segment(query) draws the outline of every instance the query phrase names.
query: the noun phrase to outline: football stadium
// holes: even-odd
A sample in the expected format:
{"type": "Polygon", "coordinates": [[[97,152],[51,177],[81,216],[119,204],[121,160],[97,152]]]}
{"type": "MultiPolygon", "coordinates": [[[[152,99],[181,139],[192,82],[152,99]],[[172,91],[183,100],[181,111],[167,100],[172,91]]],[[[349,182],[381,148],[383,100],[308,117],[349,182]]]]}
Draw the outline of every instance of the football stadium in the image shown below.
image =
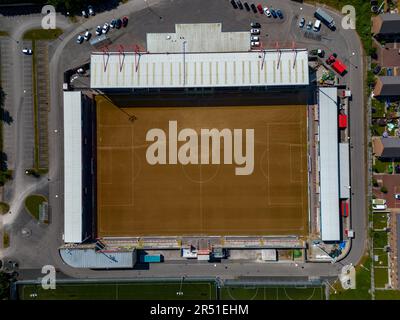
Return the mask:
{"type": "Polygon", "coordinates": [[[250,49],[250,32],[222,32],[221,24],[176,24],[176,33],[147,34],[147,49],[128,51],[103,49],[92,53],[90,60],[90,91],[64,91],[64,246],[59,250],[65,262],[76,267],[101,268],[128,268],[136,263],[136,250],[182,250],[182,257],[224,257],[221,250],[232,248],[249,248],[272,249],[287,248],[305,250],[310,239],[328,242],[340,241],[342,237],[339,207],[340,199],[348,199],[348,150],[339,153],[337,88],[319,88],[310,82],[311,74],[307,49],[298,48],[250,49]],[[117,253],[121,259],[108,259],[98,251],[117,253]]]}

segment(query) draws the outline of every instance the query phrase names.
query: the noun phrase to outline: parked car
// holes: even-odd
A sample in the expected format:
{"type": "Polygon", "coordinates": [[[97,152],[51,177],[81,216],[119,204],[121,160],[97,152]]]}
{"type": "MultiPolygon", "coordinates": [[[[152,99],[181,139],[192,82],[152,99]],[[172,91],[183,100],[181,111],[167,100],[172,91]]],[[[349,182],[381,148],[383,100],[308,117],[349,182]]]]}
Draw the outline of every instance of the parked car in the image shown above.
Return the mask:
{"type": "Polygon", "coordinates": [[[314,24],[313,29],[314,32],[318,32],[320,30],[321,26],[321,20],[319,20],[317,19],[314,24]]]}
{"type": "Polygon", "coordinates": [[[102,28],[99,24],[96,28],[96,35],[101,35],[102,33],[102,28]]]}
{"type": "Polygon", "coordinates": [[[330,65],[335,62],[336,58],[337,58],[337,54],[336,53],[332,53],[334,54],[330,55],[326,61],[327,64],[330,65]]]}
{"type": "Polygon", "coordinates": [[[263,14],[264,12],[263,8],[261,4],[259,4],[258,3],[257,8],[260,14],[263,14]]]}
{"type": "Polygon", "coordinates": [[[253,12],[253,13],[257,13],[257,9],[255,5],[252,3],[250,6],[253,12]]]}
{"type": "Polygon", "coordinates": [[[84,41],[84,37],[82,35],[78,35],[76,42],[79,44],[80,44],[84,41]]]}
{"type": "Polygon", "coordinates": [[[252,41],[259,41],[259,37],[257,36],[251,36],[250,39],[252,41]]]}
{"type": "Polygon", "coordinates": [[[377,65],[373,70],[373,73],[376,75],[380,73],[382,69],[381,66],[377,65]]]}
{"type": "Polygon", "coordinates": [[[311,29],[313,25],[312,21],[308,21],[307,26],[306,26],[308,30],[312,30],[311,29]]]}
{"type": "Polygon", "coordinates": [[[22,53],[26,54],[27,55],[32,55],[33,53],[32,49],[24,48],[23,50],[22,48],[22,53]]]}
{"type": "Polygon", "coordinates": [[[260,46],[260,42],[256,41],[252,41],[251,44],[252,47],[259,47],[260,46]]]}
{"type": "Polygon", "coordinates": [[[230,1],[232,5],[236,10],[238,8],[237,4],[235,0],[231,0],[232,1],[230,1]]]}
{"type": "Polygon", "coordinates": [[[117,19],[116,23],[116,27],[115,25],[116,29],[120,29],[122,25],[122,20],[121,19],[117,19]]]}
{"type": "Polygon", "coordinates": [[[250,7],[248,3],[246,2],[244,2],[244,6],[248,12],[249,10],[250,12],[250,7]]]}
{"type": "Polygon", "coordinates": [[[250,26],[253,28],[261,28],[261,27],[260,23],[256,22],[251,22],[250,26]]]}
{"type": "Polygon", "coordinates": [[[87,12],[84,10],[82,10],[81,15],[82,13],[82,17],[87,18],[88,16],[87,12]]]}
{"type": "Polygon", "coordinates": [[[240,10],[241,9],[242,10],[243,9],[243,5],[240,0],[237,0],[237,4],[240,10]]]}
{"type": "Polygon", "coordinates": [[[260,29],[253,28],[253,29],[250,30],[250,31],[252,35],[259,35],[260,33],[260,29]]]}
{"type": "Polygon", "coordinates": [[[127,26],[128,22],[128,17],[124,16],[122,19],[122,26],[125,27],[127,26]]]}
{"type": "Polygon", "coordinates": [[[104,34],[105,34],[109,31],[110,27],[110,26],[107,22],[103,25],[102,32],[104,34]]]}
{"type": "Polygon", "coordinates": [[[270,10],[271,14],[273,17],[273,18],[277,18],[278,16],[275,10],[276,9],[271,8],[270,10]]]}
{"type": "Polygon", "coordinates": [[[110,22],[110,27],[113,28],[115,28],[117,21],[118,20],[114,19],[110,22]]]}
{"type": "Polygon", "coordinates": [[[95,14],[93,7],[90,5],[88,7],[88,12],[90,16],[94,16],[95,14]]]}
{"type": "Polygon", "coordinates": [[[87,30],[84,35],[84,39],[87,41],[91,38],[92,34],[87,30]]]}
{"type": "Polygon", "coordinates": [[[302,17],[299,22],[299,27],[302,28],[304,27],[305,23],[305,19],[306,18],[302,17]]]}
{"type": "Polygon", "coordinates": [[[400,200],[400,194],[395,194],[394,196],[396,200],[400,200]]]}
{"type": "Polygon", "coordinates": [[[271,17],[271,13],[268,7],[265,7],[263,10],[265,15],[267,15],[267,17],[271,17]]]}
{"type": "Polygon", "coordinates": [[[282,19],[284,18],[283,13],[279,8],[277,11],[276,9],[276,12],[279,18],[282,19]]]}

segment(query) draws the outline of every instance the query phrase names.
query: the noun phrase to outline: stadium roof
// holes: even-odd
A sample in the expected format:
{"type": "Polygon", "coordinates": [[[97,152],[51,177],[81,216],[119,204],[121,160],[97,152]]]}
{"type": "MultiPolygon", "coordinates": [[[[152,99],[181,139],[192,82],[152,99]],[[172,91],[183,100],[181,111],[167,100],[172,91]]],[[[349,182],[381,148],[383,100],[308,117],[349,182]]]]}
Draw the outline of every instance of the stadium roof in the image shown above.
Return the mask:
{"type": "Polygon", "coordinates": [[[82,242],[82,163],[81,146],[82,142],[81,137],[81,121],[81,92],[64,92],[64,242],[69,243],[78,243],[82,242]]]}
{"type": "Polygon", "coordinates": [[[60,254],[64,262],[68,264],[69,266],[77,268],[105,269],[128,268],[133,268],[136,261],[136,253],[134,250],[132,251],[104,252],[98,251],[92,248],[62,248],[60,250],[60,254]]]}
{"type": "Polygon", "coordinates": [[[321,237],[323,241],[340,241],[339,200],[339,182],[338,125],[337,87],[319,88],[319,101],[320,137],[319,150],[320,155],[319,159],[320,175],[320,202],[321,224],[321,237]]]}
{"type": "Polygon", "coordinates": [[[131,52],[123,54],[117,53],[92,53],[91,58],[91,88],[99,89],[138,88],[147,88],[234,87],[257,86],[293,86],[309,84],[308,60],[307,50],[299,49],[295,50],[289,49],[279,50],[239,52],[209,53],[138,53],[131,52]]]}
{"type": "Polygon", "coordinates": [[[349,144],[347,143],[340,143],[339,146],[339,151],[340,173],[340,198],[343,199],[348,199],[350,196],[350,188],[349,190],[350,182],[350,174],[349,153],[349,144]]]}

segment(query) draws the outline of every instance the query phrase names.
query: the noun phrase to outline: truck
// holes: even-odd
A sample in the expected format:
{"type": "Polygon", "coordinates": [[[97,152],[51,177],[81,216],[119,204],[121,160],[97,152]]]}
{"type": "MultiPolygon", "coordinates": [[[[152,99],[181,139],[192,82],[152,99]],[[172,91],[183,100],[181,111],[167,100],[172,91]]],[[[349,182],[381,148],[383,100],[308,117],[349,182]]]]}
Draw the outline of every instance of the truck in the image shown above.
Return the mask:
{"type": "Polygon", "coordinates": [[[163,256],[160,254],[151,254],[153,255],[148,254],[147,255],[143,255],[140,257],[140,261],[143,263],[159,263],[163,261],[163,256]]]}
{"type": "Polygon", "coordinates": [[[320,20],[330,28],[331,30],[335,30],[336,27],[333,18],[321,8],[317,8],[317,9],[314,14],[315,18],[319,19],[320,20]]]}

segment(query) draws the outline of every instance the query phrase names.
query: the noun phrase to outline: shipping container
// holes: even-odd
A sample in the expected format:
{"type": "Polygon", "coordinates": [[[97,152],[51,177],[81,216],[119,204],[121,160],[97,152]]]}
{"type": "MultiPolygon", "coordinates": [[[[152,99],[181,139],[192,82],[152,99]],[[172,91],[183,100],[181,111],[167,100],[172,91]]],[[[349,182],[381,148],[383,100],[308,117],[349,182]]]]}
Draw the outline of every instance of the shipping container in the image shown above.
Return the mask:
{"type": "Polygon", "coordinates": [[[142,263],[157,263],[162,262],[163,258],[164,257],[160,254],[154,254],[152,255],[142,255],[140,259],[142,263]]]}
{"type": "Polygon", "coordinates": [[[330,15],[320,8],[318,8],[315,13],[314,16],[318,19],[325,23],[330,29],[335,29],[335,23],[333,19],[330,15]]]}

